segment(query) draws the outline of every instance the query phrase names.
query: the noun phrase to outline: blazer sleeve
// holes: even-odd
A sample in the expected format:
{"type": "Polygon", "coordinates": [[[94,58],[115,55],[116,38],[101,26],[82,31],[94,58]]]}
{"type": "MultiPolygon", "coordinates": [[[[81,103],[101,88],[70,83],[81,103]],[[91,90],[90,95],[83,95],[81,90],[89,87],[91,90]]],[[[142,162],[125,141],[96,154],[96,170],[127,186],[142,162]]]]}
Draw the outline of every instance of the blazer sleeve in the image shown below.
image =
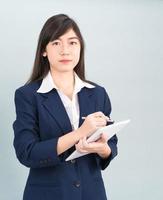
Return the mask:
{"type": "MultiPolygon", "coordinates": [[[[102,170],[104,170],[110,163],[117,154],[118,153],[117,149],[117,145],[118,139],[116,135],[113,136],[113,137],[109,139],[107,143],[108,143],[108,144],[111,149],[111,155],[106,159],[104,159],[99,156],[98,155],[100,165],[102,170]]],[[[104,90],[104,107],[103,111],[106,116],[110,117],[111,109],[111,103],[108,95],[105,89],[104,90]]],[[[106,124],[109,125],[109,123],[106,124]]]]}
{"type": "Polygon", "coordinates": [[[24,165],[28,167],[35,168],[47,167],[56,165],[60,163],[61,161],[60,157],[57,154],[57,146],[58,138],[54,138],[49,140],[41,141],[39,135],[39,130],[38,117],[37,112],[36,105],[34,105],[34,100],[32,100],[32,96],[31,96],[23,91],[23,93],[19,88],[15,93],[16,119],[13,124],[14,134],[14,146],[18,160],[24,165]]]}

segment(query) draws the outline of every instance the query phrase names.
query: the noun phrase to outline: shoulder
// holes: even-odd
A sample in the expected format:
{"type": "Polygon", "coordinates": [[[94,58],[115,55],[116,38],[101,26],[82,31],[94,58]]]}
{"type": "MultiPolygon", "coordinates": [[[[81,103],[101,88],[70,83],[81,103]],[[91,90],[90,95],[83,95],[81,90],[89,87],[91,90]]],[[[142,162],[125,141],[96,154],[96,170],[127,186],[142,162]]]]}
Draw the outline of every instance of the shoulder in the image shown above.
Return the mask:
{"type": "Polygon", "coordinates": [[[96,83],[92,83],[91,81],[91,84],[95,87],[93,88],[85,88],[84,91],[86,91],[87,94],[91,96],[92,96],[92,98],[96,99],[96,102],[105,103],[107,101],[111,102],[110,101],[110,97],[108,96],[110,96],[106,90],[104,86],[103,88],[103,86],[96,83]]]}
{"type": "Polygon", "coordinates": [[[102,86],[97,84],[91,84],[95,86],[94,88],[88,89],[89,90],[89,94],[91,95],[93,100],[94,100],[96,104],[96,109],[97,107],[99,111],[100,110],[105,113],[109,113],[110,115],[111,109],[111,103],[110,98],[107,91],[106,91],[105,87],[102,86]]]}
{"type": "Polygon", "coordinates": [[[94,94],[99,95],[103,95],[101,96],[105,95],[104,96],[107,94],[106,89],[102,86],[96,83],[91,82],[91,84],[95,87],[90,89],[94,94]]]}
{"type": "Polygon", "coordinates": [[[108,91],[106,90],[104,86],[94,83],[92,85],[96,86],[92,89],[94,89],[94,92],[97,98],[101,100],[104,100],[104,102],[107,101],[111,102],[110,101],[110,95],[108,91]]]}
{"type": "Polygon", "coordinates": [[[34,81],[36,82],[29,83],[22,86],[16,89],[16,92],[19,92],[25,94],[35,94],[39,88],[40,86],[42,81],[34,81]]]}
{"type": "Polygon", "coordinates": [[[15,94],[15,100],[22,101],[23,99],[27,101],[33,103],[31,102],[35,101],[35,96],[36,98],[37,91],[39,88],[42,81],[41,79],[40,81],[36,81],[31,83],[26,84],[16,89],[15,94]]]}

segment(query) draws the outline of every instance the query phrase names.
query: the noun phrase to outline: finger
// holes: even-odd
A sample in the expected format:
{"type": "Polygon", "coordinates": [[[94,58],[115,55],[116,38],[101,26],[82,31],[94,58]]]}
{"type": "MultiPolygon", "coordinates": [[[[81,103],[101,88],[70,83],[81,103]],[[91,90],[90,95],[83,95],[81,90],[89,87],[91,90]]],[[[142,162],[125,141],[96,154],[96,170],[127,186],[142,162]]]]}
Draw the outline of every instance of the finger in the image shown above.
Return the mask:
{"type": "Polygon", "coordinates": [[[83,148],[87,148],[88,146],[88,144],[86,140],[86,138],[85,136],[82,140],[82,144],[83,148]]]}
{"type": "Polygon", "coordinates": [[[102,117],[95,117],[94,120],[96,122],[101,122],[106,123],[106,119],[102,117]]]}
{"type": "Polygon", "coordinates": [[[99,140],[96,142],[107,143],[108,137],[106,133],[102,133],[104,134],[101,134],[101,136],[99,140]]]}
{"type": "Polygon", "coordinates": [[[96,121],[103,121],[105,124],[106,126],[107,122],[111,122],[109,117],[105,116],[103,113],[99,115],[95,115],[94,117],[96,121]]]}
{"type": "Polygon", "coordinates": [[[80,141],[80,146],[82,150],[86,150],[86,149],[88,146],[88,144],[86,140],[86,137],[83,137],[80,141]]]}
{"type": "Polygon", "coordinates": [[[82,148],[83,148],[82,138],[81,140],[80,138],[79,143],[79,147],[82,148]]]}
{"type": "Polygon", "coordinates": [[[105,140],[107,142],[108,141],[108,137],[109,137],[107,133],[103,133],[102,136],[105,140]]]}
{"type": "Polygon", "coordinates": [[[101,122],[97,121],[96,124],[98,126],[105,126],[106,125],[106,121],[99,121],[101,122]]]}
{"type": "Polygon", "coordinates": [[[77,151],[81,153],[89,153],[81,147],[81,143],[80,145],[79,143],[75,145],[77,151]]]}
{"type": "Polygon", "coordinates": [[[94,117],[104,117],[105,116],[100,110],[99,112],[95,112],[94,115],[94,117]]]}
{"type": "Polygon", "coordinates": [[[76,150],[81,153],[88,153],[86,152],[88,151],[84,150],[78,146],[76,144],[76,150]]]}
{"type": "Polygon", "coordinates": [[[80,152],[79,144],[76,144],[75,147],[78,152],[80,152]]]}

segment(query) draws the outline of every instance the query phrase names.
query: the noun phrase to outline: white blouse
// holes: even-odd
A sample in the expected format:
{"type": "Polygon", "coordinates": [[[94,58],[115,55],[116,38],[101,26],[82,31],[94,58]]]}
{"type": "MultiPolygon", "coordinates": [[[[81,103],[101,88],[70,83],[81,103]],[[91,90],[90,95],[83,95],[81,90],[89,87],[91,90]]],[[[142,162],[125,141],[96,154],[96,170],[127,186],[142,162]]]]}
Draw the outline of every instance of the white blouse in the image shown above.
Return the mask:
{"type": "Polygon", "coordinates": [[[54,88],[56,89],[62,101],[68,115],[71,123],[72,129],[77,129],[79,125],[79,117],[80,115],[78,97],[77,93],[84,87],[91,88],[92,88],[96,87],[91,84],[85,82],[81,80],[75,72],[74,71],[75,79],[75,85],[73,93],[72,100],[67,96],[60,90],[57,87],[54,82],[52,78],[51,72],[49,70],[49,72],[45,78],[44,78],[40,87],[37,91],[39,93],[46,93],[50,91],[54,88]]]}

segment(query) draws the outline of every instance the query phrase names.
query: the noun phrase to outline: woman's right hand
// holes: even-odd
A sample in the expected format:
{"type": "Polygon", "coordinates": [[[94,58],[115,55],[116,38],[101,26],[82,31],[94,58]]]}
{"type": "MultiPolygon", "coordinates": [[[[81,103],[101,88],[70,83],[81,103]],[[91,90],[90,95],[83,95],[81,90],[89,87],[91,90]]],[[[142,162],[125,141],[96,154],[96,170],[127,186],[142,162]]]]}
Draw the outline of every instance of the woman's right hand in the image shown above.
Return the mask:
{"type": "Polygon", "coordinates": [[[81,136],[84,137],[90,136],[91,134],[99,128],[105,126],[106,126],[108,117],[103,114],[103,113],[99,111],[100,112],[97,112],[90,114],[87,116],[86,116],[84,121],[80,128],[79,127],[81,134],[81,136]]]}

